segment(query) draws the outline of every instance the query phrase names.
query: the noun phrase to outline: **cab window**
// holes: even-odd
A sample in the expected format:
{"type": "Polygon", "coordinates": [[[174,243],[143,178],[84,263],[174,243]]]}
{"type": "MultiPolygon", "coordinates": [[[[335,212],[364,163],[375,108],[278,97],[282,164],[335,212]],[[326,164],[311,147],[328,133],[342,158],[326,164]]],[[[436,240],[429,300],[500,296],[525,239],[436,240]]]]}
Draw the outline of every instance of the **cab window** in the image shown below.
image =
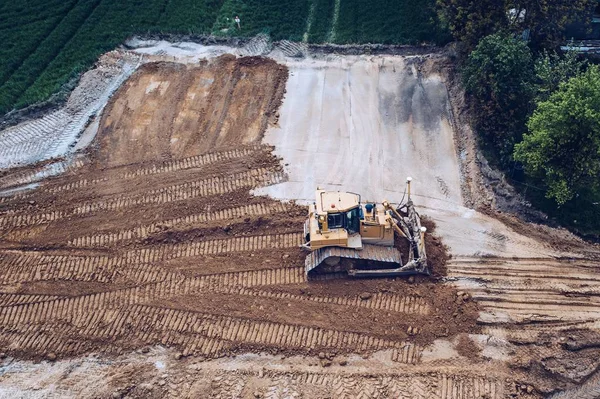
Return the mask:
{"type": "Polygon", "coordinates": [[[352,234],[359,232],[360,226],[360,217],[359,208],[355,208],[345,213],[347,214],[346,215],[345,227],[348,232],[352,234]]]}
{"type": "Polygon", "coordinates": [[[328,226],[330,229],[335,228],[340,228],[344,227],[344,220],[343,214],[339,213],[334,213],[336,214],[328,214],[328,226]]]}

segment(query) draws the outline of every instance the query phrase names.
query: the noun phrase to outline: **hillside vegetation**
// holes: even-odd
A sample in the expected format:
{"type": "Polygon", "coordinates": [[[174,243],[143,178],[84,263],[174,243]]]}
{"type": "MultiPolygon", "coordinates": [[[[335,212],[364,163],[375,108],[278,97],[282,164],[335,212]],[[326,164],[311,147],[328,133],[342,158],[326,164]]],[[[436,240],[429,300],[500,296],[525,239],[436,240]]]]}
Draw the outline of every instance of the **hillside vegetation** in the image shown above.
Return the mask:
{"type": "Polygon", "coordinates": [[[98,56],[123,42],[128,36],[139,33],[212,34],[222,36],[250,36],[266,32],[275,40],[285,39],[315,43],[331,42],[338,43],[382,43],[415,44],[426,42],[439,43],[449,38],[440,27],[436,16],[434,0],[377,0],[375,4],[360,0],[61,0],[25,0],[0,3],[0,36],[4,38],[0,54],[0,114],[45,100],[91,65],[98,56]],[[241,20],[241,30],[235,25],[234,18],[237,14],[241,20]]]}
{"type": "MultiPolygon", "coordinates": [[[[481,0],[438,0],[441,14],[456,40],[460,41],[462,51],[459,59],[473,126],[478,135],[480,147],[494,166],[504,172],[507,180],[536,208],[543,211],[550,219],[580,234],[600,241],[600,71],[596,65],[598,58],[587,59],[575,51],[566,51],[565,27],[574,22],[591,22],[592,16],[600,11],[600,6],[596,0],[481,0]],[[516,9],[527,11],[514,14],[516,9]]],[[[504,189],[499,187],[497,193],[505,196],[504,189]]]]}

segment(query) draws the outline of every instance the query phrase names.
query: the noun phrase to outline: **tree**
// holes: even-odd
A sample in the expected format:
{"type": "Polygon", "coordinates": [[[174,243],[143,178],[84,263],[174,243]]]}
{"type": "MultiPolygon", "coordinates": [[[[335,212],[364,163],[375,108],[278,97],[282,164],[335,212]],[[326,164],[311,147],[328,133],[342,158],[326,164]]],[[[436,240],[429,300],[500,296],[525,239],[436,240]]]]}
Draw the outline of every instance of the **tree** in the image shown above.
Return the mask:
{"type": "Polygon", "coordinates": [[[516,144],[514,158],[523,163],[527,174],[543,178],[548,188],[546,194],[547,198],[553,198],[559,204],[563,204],[573,198],[578,189],[597,190],[600,185],[600,69],[596,65],[588,67],[587,71],[560,85],[559,90],[550,96],[547,101],[540,102],[527,124],[530,133],[524,135],[522,143],[516,144]]]}
{"type": "Polygon", "coordinates": [[[535,63],[535,71],[537,79],[537,91],[536,100],[539,102],[547,100],[559,87],[560,83],[565,82],[569,79],[581,73],[585,68],[587,62],[580,60],[576,51],[569,50],[562,56],[555,52],[549,53],[545,51],[538,58],[535,63]]]}
{"type": "Polygon", "coordinates": [[[564,32],[567,25],[575,21],[585,21],[589,23],[592,15],[592,12],[597,2],[596,0],[504,0],[506,12],[513,10],[510,14],[514,16],[509,21],[513,31],[519,33],[529,28],[530,36],[530,40],[534,48],[554,48],[564,41],[564,32]]]}
{"type": "Polygon", "coordinates": [[[440,19],[447,24],[450,31],[456,39],[464,43],[469,50],[474,48],[480,39],[508,26],[508,21],[501,1],[493,0],[482,0],[478,1],[468,0],[437,0],[438,8],[440,12],[440,19]]]}
{"type": "Polygon", "coordinates": [[[505,165],[511,160],[514,143],[520,141],[531,106],[534,93],[534,80],[532,54],[526,44],[521,40],[505,34],[495,34],[483,38],[468,58],[463,71],[463,77],[466,91],[472,98],[472,112],[475,128],[485,141],[493,146],[500,157],[500,162],[505,165]]]}
{"type": "Polygon", "coordinates": [[[520,35],[528,29],[530,40],[534,48],[555,48],[564,38],[564,32],[567,25],[575,21],[590,21],[596,0],[451,0],[437,0],[438,8],[443,19],[456,39],[465,43],[469,49],[474,48],[478,41],[484,36],[509,29],[512,33],[520,35]]]}

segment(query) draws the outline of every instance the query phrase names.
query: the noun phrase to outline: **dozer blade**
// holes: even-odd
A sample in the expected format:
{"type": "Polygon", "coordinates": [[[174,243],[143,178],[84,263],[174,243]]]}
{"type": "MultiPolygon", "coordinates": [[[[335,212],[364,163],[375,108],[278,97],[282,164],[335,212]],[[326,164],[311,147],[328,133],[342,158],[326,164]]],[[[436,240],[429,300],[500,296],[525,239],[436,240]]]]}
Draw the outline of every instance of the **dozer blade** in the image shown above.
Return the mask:
{"type": "Polygon", "coordinates": [[[426,275],[430,275],[428,268],[424,267],[422,263],[423,262],[413,261],[404,266],[393,269],[379,269],[375,270],[365,269],[354,269],[348,270],[348,274],[353,277],[361,277],[365,278],[372,277],[393,277],[400,276],[421,274],[426,275]]]}
{"type": "Polygon", "coordinates": [[[396,248],[365,244],[362,250],[337,247],[328,247],[319,249],[312,252],[306,257],[305,264],[305,269],[307,277],[330,273],[347,272],[349,276],[358,277],[371,277],[394,276],[425,273],[411,264],[402,267],[401,254],[396,248]]]}

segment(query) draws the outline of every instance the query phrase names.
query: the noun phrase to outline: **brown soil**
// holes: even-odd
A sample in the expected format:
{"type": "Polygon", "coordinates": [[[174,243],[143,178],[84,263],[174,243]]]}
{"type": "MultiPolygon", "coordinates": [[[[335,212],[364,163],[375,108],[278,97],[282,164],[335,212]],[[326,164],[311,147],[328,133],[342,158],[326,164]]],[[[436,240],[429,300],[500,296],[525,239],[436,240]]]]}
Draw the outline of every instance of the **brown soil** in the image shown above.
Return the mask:
{"type": "MultiPolygon", "coordinates": [[[[335,280],[307,282],[304,276],[304,253],[300,248],[306,208],[251,195],[251,188],[284,180],[282,167],[269,148],[258,144],[268,124],[276,122],[276,113],[284,91],[287,69],[263,58],[235,58],[226,56],[194,66],[164,63],[145,64],[113,97],[103,116],[97,145],[87,165],[44,183],[39,190],[4,201],[0,222],[0,347],[18,356],[38,358],[51,354],[62,357],[97,351],[113,354],[157,344],[175,347],[183,353],[214,357],[251,350],[291,353],[365,353],[391,349],[394,361],[417,363],[424,346],[437,338],[478,332],[476,304],[450,287],[427,279],[335,280]]],[[[435,235],[433,222],[423,219],[429,230],[426,243],[434,277],[445,275],[446,249],[435,235]]]]}
{"type": "Polygon", "coordinates": [[[436,279],[447,275],[447,261],[451,258],[448,251],[448,248],[435,233],[436,226],[433,220],[424,216],[421,219],[422,225],[427,228],[427,232],[425,236],[425,241],[428,264],[432,276],[436,279]]]}
{"type": "Polygon", "coordinates": [[[557,229],[542,225],[525,222],[514,215],[496,210],[496,212],[488,207],[480,207],[479,211],[499,220],[514,231],[520,234],[525,234],[546,243],[548,247],[561,252],[570,253],[577,253],[577,256],[584,256],[593,259],[598,257],[598,251],[599,245],[589,242],[583,240],[564,229],[557,229]]]}
{"type": "Polygon", "coordinates": [[[481,350],[471,339],[467,334],[461,334],[458,338],[458,342],[456,346],[457,352],[462,356],[475,360],[479,358],[481,350]]]}
{"type": "Polygon", "coordinates": [[[276,114],[284,93],[288,70],[269,59],[258,57],[236,58],[230,55],[225,55],[210,61],[202,61],[199,66],[186,66],[182,64],[161,62],[145,64],[125,83],[107,107],[101,121],[99,135],[101,148],[111,147],[112,152],[102,152],[102,165],[120,165],[146,161],[165,160],[190,156],[219,148],[254,142],[261,138],[269,122],[276,123],[276,114]]]}

